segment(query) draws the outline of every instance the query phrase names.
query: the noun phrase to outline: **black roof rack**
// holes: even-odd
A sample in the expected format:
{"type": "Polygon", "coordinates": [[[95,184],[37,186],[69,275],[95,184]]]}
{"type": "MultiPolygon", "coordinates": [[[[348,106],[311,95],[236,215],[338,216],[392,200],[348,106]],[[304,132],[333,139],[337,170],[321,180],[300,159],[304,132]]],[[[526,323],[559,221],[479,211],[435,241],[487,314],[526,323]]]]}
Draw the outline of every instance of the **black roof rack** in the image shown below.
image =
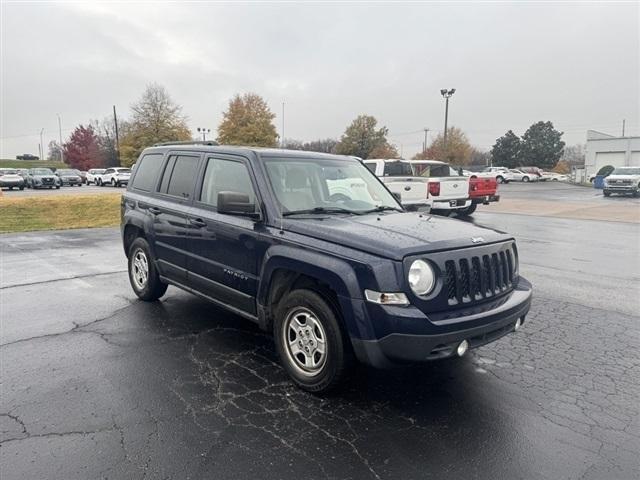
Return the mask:
{"type": "Polygon", "coordinates": [[[199,145],[216,146],[220,145],[214,141],[205,141],[199,140],[201,141],[181,141],[163,142],[157,143],[152,146],[158,146],[182,145],[199,145]]]}

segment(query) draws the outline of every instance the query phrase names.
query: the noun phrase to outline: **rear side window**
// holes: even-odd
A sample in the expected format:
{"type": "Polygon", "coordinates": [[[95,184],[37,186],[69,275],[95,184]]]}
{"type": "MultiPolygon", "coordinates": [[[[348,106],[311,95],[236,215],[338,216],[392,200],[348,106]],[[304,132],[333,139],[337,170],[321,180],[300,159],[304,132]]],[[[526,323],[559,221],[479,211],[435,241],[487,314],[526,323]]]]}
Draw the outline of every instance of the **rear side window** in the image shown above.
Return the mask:
{"type": "Polygon", "coordinates": [[[368,169],[373,173],[375,174],[376,168],[376,163],[374,162],[364,162],[364,164],[366,167],[368,169]]]}
{"type": "Polygon", "coordinates": [[[384,171],[384,176],[414,176],[410,164],[406,162],[401,162],[385,162],[384,171]]]}
{"type": "Polygon", "coordinates": [[[147,154],[140,160],[136,166],[136,172],[131,186],[136,189],[149,192],[153,190],[154,182],[161,167],[163,154],[147,154]]]}
{"type": "Polygon", "coordinates": [[[160,189],[160,192],[173,196],[186,199],[190,197],[195,181],[199,157],[187,156],[179,155],[181,156],[171,156],[165,168],[160,189]]]}
{"type": "Polygon", "coordinates": [[[251,203],[255,203],[255,196],[249,173],[246,166],[241,162],[230,160],[210,158],[207,163],[201,192],[198,200],[208,205],[217,207],[217,197],[220,192],[226,191],[230,191],[247,194],[251,203]]]}

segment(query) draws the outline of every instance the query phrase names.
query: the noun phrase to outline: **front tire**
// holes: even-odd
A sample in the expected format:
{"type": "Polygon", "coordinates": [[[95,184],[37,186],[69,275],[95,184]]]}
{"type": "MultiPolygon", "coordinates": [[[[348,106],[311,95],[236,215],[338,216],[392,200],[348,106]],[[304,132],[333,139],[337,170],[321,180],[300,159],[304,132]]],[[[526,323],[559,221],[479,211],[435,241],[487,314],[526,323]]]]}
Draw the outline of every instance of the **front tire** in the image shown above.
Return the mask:
{"type": "Polygon", "coordinates": [[[528,176],[524,176],[526,177],[523,177],[522,181],[526,183],[527,183],[531,180],[530,179],[528,176]]]}
{"type": "Polygon", "coordinates": [[[111,186],[115,188],[117,185],[117,184],[116,180],[112,178],[111,181],[111,186]]]}
{"type": "Polygon", "coordinates": [[[603,194],[605,197],[609,197],[611,194],[610,192],[604,191],[603,190],[603,194]]]}
{"type": "Polygon", "coordinates": [[[500,184],[504,183],[504,178],[501,176],[497,176],[496,179],[497,183],[500,184]]]}
{"type": "Polygon", "coordinates": [[[168,285],[161,281],[147,241],[143,238],[137,238],[132,244],[129,250],[128,261],[128,270],[130,283],[136,295],[143,301],[155,301],[162,297],[166,292],[168,285]]]}
{"type": "Polygon", "coordinates": [[[278,306],[274,323],[274,341],[283,366],[295,384],[304,390],[316,393],[326,392],[336,387],[344,377],[349,367],[351,351],[346,337],[339,323],[337,313],[323,296],[314,291],[301,289],[289,293],[278,306]]]}

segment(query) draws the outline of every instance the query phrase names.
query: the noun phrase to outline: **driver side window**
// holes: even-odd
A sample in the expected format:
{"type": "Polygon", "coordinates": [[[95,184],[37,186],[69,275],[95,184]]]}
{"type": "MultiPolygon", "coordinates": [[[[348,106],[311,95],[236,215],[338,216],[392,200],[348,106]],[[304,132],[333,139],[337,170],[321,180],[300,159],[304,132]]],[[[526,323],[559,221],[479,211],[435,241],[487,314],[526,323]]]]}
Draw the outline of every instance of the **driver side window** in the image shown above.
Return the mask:
{"type": "Polygon", "coordinates": [[[202,188],[198,200],[201,202],[213,207],[217,207],[218,194],[221,192],[230,191],[248,195],[250,203],[256,204],[255,195],[249,172],[245,164],[239,161],[214,158],[208,158],[202,188]]]}

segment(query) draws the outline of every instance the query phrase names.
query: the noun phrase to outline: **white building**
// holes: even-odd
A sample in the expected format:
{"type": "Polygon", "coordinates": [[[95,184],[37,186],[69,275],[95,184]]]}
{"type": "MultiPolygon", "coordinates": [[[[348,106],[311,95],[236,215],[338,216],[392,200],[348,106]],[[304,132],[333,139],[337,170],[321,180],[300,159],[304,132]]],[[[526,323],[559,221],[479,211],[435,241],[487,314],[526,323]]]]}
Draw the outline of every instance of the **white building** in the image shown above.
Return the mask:
{"type": "Polygon", "coordinates": [[[640,166],[640,137],[636,136],[628,137],[617,137],[592,130],[588,130],[587,135],[585,164],[586,178],[597,173],[600,168],[608,165],[615,166],[640,166]]]}

